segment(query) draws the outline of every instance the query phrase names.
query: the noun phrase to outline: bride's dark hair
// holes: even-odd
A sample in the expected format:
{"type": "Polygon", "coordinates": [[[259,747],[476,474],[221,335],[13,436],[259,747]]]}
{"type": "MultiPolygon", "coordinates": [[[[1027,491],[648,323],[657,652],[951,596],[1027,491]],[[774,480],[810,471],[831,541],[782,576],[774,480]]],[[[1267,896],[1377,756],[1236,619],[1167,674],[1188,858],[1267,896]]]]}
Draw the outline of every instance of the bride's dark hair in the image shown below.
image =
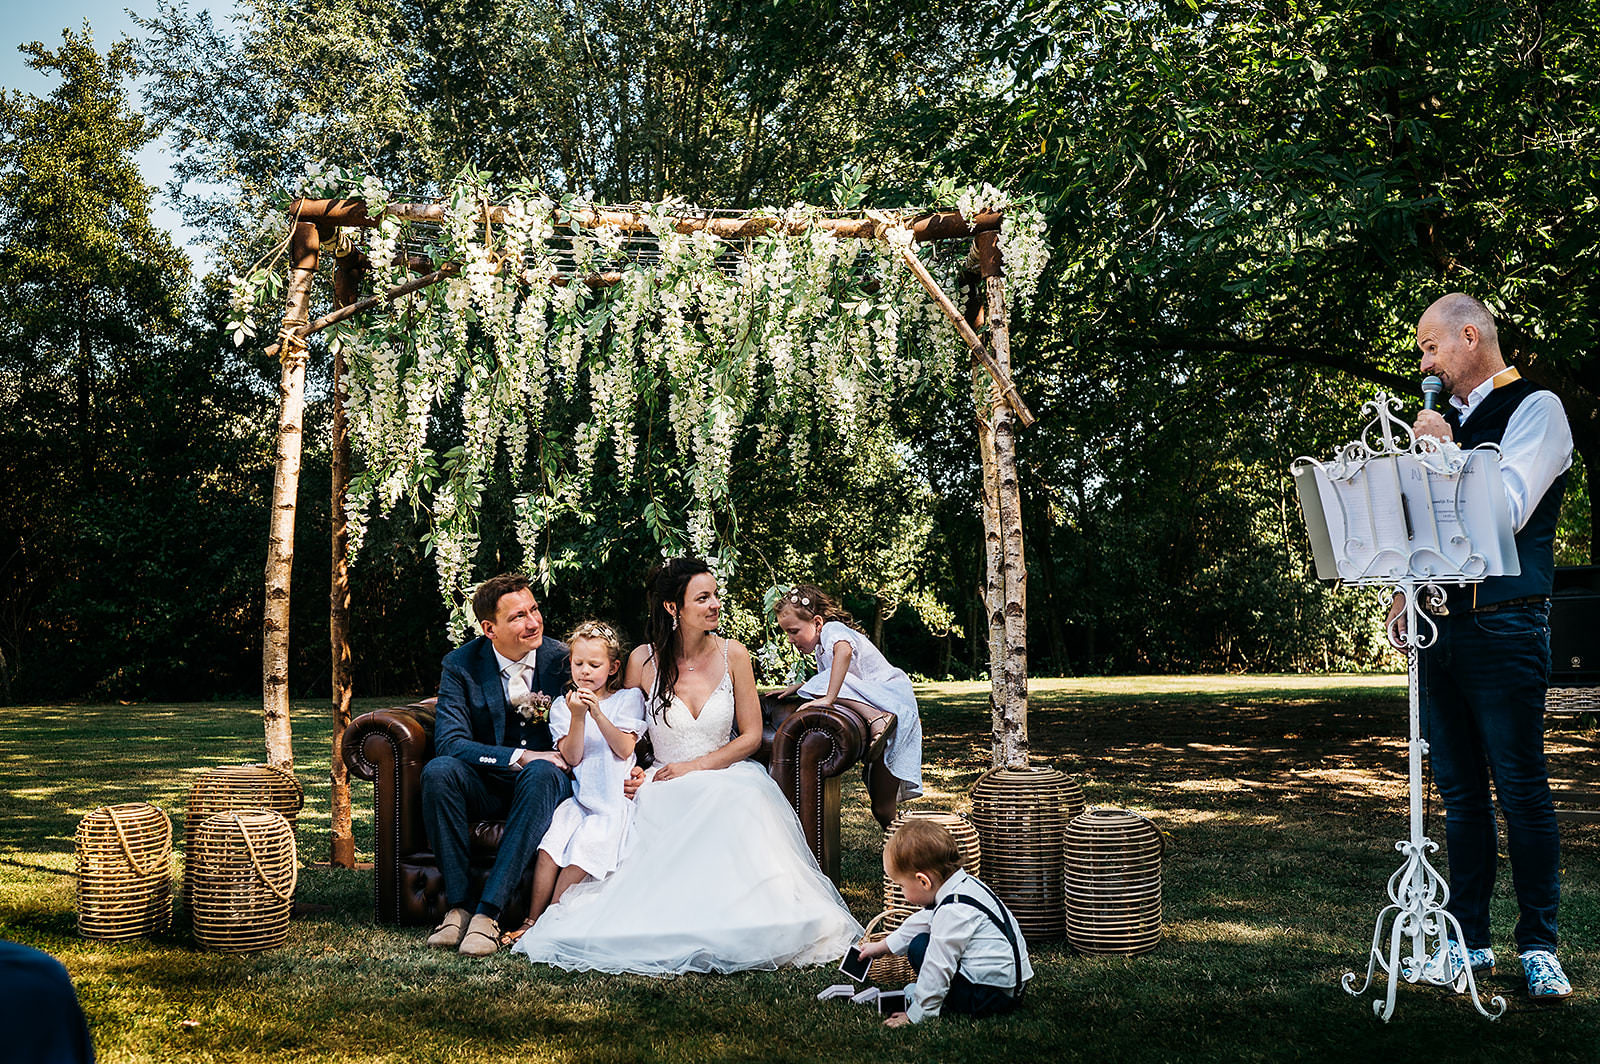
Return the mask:
{"type": "Polygon", "coordinates": [[[668,560],[652,568],[647,577],[649,609],[646,625],[646,635],[651,646],[657,674],[651,709],[654,714],[664,709],[678,679],[678,658],[683,645],[672,614],[665,609],[668,602],[673,603],[681,614],[688,584],[697,575],[711,572],[710,566],[701,558],[681,557],[668,560]]]}

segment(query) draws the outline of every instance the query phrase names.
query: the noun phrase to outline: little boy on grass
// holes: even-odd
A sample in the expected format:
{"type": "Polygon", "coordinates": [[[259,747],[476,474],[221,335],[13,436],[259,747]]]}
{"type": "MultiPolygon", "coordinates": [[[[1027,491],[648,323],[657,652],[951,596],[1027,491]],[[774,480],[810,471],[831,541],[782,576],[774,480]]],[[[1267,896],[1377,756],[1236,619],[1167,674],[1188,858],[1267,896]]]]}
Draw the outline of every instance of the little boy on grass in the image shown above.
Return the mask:
{"type": "Polygon", "coordinates": [[[885,1024],[895,1028],[946,1012],[965,1014],[978,1018],[1011,1011],[1020,1002],[1026,981],[1033,975],[1022,933],[1013,915],[989,887],[960,868],[957,842],[944,827],[924,819],[908,819],[884,846],[883,863],[886,875],[902,889],[909,904],[925,907],[883,940],[860,946],[861,957],[870,958],[890,953],[906,955],[917,975],[917,982],[907,988],[907,1011],[894,1013],[885,1024]]]}

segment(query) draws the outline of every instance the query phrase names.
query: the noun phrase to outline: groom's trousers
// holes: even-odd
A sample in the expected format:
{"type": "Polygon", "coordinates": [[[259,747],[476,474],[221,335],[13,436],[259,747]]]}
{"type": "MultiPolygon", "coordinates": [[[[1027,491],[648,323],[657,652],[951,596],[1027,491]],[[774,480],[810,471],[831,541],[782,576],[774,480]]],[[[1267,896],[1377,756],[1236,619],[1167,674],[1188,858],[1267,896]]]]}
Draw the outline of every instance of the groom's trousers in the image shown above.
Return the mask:
{"type": "Polygon", "coordinates": [[[445,884],[448,906],[471,909],[469,865],[470,825],[475,821],[504,819],[505,827],[495,861],[478,900],[502,909],[533,858],[557,806],[573,794],[571,779],[548,760],[535,760],[520,770],[476,767],[454,757],[439,756],[424,764],[421,780],[424,825],[445,884]]]}

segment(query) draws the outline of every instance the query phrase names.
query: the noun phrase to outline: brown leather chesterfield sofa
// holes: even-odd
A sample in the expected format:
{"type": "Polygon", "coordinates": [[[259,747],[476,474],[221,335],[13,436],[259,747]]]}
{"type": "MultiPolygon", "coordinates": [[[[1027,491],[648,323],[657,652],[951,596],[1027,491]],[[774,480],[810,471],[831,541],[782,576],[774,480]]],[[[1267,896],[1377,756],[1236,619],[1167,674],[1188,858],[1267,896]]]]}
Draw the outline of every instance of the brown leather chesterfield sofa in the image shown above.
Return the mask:
{"type": "MultiPolygon", "coordinates": [[[[410,705],[373,711],[355,719],[343,734],[343,758],[352,776],[374,782],[374,861],[376,917],[381,924],[434,925],[444,915],[443,881],[426,838],[422,817],[420,785],[422,767],[433,754],[434,699],[410,705]]],[[[894,815],[898,785],[883,766],[884,747],[896,722],[893,714],[876,711],[865,713],[840,705],[796,711],[801,701],[763,697],[764,737],[756,758],[766,765],[800,818],[806,840],[824,871],[837,883],[839,876],[840,781],[851,765],[863,764],[875,817],[886,827],[894,815]]],[[[498,820],[473,823],[471,850],[474,888],[480,887],[492,863],[504,825],[498,820]]],[[[530,866],[502,915],[502,924],[515,927],[526,915],[532,870],[530,866]]],[[[641,762],[645,763],[646,744],[641,744],[641,762]]]]}

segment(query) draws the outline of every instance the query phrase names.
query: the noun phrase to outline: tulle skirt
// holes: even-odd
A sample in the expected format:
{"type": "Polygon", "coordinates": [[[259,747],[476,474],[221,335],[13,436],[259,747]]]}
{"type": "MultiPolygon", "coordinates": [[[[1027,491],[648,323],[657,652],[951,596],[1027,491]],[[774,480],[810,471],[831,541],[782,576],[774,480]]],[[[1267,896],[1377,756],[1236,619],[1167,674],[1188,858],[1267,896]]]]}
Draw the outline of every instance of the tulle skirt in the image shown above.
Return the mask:
{"type": "Polygon", "coordinates": [[[744,761],[724,769],[694,772],[674,780],[647,782],[638,793],[633,823],[620,864],[609,878],[573,885],[513,947],[531,960],[567,969],[664,975],[685,972],[724,972],[826,963],[841,957],[864,932],[806,846],[798,820],[776,784],[758,764],[744,761]]]}

